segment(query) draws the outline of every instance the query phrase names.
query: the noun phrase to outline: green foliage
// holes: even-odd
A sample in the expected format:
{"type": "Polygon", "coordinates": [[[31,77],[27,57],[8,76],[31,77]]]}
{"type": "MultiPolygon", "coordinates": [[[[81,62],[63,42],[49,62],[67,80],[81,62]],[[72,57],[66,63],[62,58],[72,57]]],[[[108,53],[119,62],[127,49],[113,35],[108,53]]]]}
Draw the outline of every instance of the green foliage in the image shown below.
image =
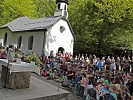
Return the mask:
{"type": "Polygon", "coordinates": [[[0,3],[0,26],[1,26],[15,19],[20,17],[27,16],[31,18],[38,18],[48,16],[50,16],[54,14],[55,8],[56,5],[54,0],[1,0],[0,3]]]}
{"type": "Polygon", "coordinates": [[[33,18],[34,18],[36,12],[35,8],[37,7],[34,5],[32,0],[3,0],[2,2],[1,0],[0,6],[1,10],[1,14],[0,21],[1,22],[0,25],[6,24],[7,23],[19,17],[26,16],[33,18]]]}
{"type": "Polygon", "coordinates": [[[32,62],[31,61],[35,62],[36,65],[41,64],[41,62],[38,56],[34,53],[31,54],[26,57],[26,59],[28,62],[32,62]]]}
{"type": "Polygon", "coordinates": [[[133,22],[133,1],[131,0],[71,0],[70,6],[69,9],[70,12],[69,19],[76,35],[77,39],[75,47],[75,51],[76,51],[83,47],[84,53],[86,49],[87,50],[90,52],[103,54],[106,53],[111,52],[110,49],[116,46],[119,46],[118,44],[122,44],[120,46],[123,46],[131,49],[132,41],[131,36],[132,38],[133,32],[132,34],[133,23],[130,22],[133,22]],[[90,48],[89,50],[87,49],[90,48]],[[128,32],[128,36],[127,34],[128,32]],[[126,46],[125,44],[126,42],[126,46]]]}
{"type": "Polygon", "coordinates": [[[21,58],[21,52],[15,52],[15,58],[21,58]]]}
{"type": "MultiPolygon", "coordinates": [[[[87,53],[85,52],[97,53],[104,54],[102,53],[107,53],[111,52],[111,48],[118,47],[124,47],[128,49],[133,49],[133,0],[69,0],[69,20],[76,36],[76,40],[74,48],[74,52],[80,52],[87,53]]],[[[55,0],[0,0],[0,25],[3,25],[19,17],[26,16],[27,16],[31,18],[37,18],[54,15],[54,12],[56,7],[55,0]]]]}
{"type": "Polygon", "coordinates": [[[54,15],[54,12],[56,7],[55,0],[33,0],[34,3],[36,7],[36,13],[37,11],[36,16],[37,18],[41,18],[42,17],[54,15]]]}

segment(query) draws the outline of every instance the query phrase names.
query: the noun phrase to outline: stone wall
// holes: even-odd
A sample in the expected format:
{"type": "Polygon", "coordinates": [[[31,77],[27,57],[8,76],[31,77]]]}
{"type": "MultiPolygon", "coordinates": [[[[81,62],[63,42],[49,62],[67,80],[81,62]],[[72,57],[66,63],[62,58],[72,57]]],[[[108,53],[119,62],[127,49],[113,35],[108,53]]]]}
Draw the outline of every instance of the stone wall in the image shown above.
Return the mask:
{"type": "Polygon", "coordinates": [[[16,89],[29,88],[30,84],[30,79],[31,73],[29,72],[12,72],[11,74],[9,68],[5,67],[7,66],[2,65],[1,80],[2,80],[5,85],[6,83],[6,87],[14,89],[16,89]]]}

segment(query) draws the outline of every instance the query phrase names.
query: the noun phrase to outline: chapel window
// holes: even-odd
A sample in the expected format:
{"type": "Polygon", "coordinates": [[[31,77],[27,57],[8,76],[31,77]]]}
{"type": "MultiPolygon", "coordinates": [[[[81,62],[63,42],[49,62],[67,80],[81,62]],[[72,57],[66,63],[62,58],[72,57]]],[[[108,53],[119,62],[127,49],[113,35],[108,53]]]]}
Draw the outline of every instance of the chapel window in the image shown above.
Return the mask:
{"type": "Polygon", "coordinates": [[[60,32],[62,33],[66,30],[64,26],[60,26],[60,32]]]}
{"type": "Polygon", "coordinates": [[[7,44],[7,36],[8,38],[7,31],[4,36],[4,38],[3,45],[6,46],[7,44]]]}
{"type": "Polygon", "coordinates": [[[17,46],[17,48],[21,48],[22,40],[22,36],[19,36],[17,46]]]}
{"type": "Polygon", "coordinates": [[[28,42],[28,50],[32,50],[33,46],[33,35],[29,37],[28,42]]]}

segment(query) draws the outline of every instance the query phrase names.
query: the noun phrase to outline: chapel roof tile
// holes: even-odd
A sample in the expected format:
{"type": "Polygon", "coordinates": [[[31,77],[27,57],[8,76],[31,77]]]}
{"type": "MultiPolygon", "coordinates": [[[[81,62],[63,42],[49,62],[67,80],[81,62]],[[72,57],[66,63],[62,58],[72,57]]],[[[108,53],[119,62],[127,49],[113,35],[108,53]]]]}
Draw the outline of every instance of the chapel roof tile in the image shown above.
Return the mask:
{"type": "Polygon", "coordinates": [[[62,18],[61,16],[50,16],[50,17],[35,19],[31,19],[27,17],[21,17],[16,19],[1,27],[1,28],[5,28],[6,27],[10,28],[12,32],[25,31],[35,30],[46,29],[50,27],[56,23],[56,22],[62,18]]]}

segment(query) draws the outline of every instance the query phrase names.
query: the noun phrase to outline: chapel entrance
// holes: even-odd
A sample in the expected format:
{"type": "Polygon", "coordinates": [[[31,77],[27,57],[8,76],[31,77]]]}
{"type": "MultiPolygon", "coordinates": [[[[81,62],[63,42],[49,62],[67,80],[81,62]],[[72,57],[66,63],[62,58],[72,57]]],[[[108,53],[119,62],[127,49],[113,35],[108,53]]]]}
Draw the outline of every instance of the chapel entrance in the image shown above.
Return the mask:
{"type": "Polygon", "coordinates": [[[65,50],[63,47],[59,47],[58,50],[58,54],[60,50],[62,54],[65,50]]]}

